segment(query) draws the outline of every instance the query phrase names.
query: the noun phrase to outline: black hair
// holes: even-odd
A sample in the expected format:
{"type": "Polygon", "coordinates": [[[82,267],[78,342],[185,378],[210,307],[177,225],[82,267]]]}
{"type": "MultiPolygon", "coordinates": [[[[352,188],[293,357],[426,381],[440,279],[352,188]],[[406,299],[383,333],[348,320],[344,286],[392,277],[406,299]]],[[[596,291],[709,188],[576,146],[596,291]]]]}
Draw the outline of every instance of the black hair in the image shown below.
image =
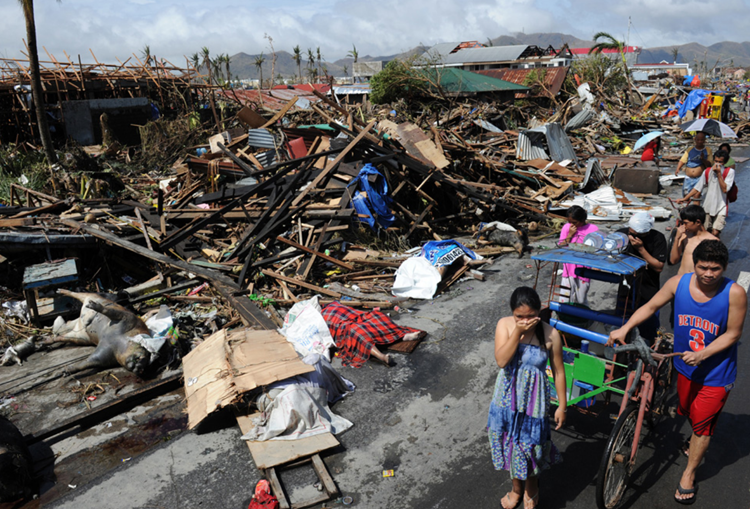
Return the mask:
{"type": "Polygon", "coordinates": [[[718,263],[725,269],[727,268],[729,255],[727,247],[720,240],[703,240],[695,249],[692,255],[694,264],[696,265],[701,261],[718,263]]]}
{"type": "Polygon", "coordinates": [[[722,158],[726,164],[729,158],[729,153],[723,150],[718,150],[714,155],[714,160],[717,158],[722,158]]]}
{"type": "Polygon", "coordinates": [[[703,224],[705,223],[706,213],[704,209],[700,205],[696,205],[692,204],[680,210],[680,219],[684,221],[698,222],[699,221],[703,224]]]}
{"type": "Polygon", "coordinates": [[[574,205],[567,209],[566,214],[566,218],[571,219],[582,222],[586,222],[587,218],[587,212],[582,206],[574,205]]]}
{"type": "Polygon", "coordinates": [[[541,300],[537,292],[533,288],[524,286],[515,289],[510,298],[510,303],[511,311],[514,311],[524,305],[536,311],[540,311],[542,307],[541,300]]]}
{"type": "Polygon", "coordinates": [[[703,135],[704,139],[706,136],[706,134],[704,132],[700,131],[698,132],[694,135],[694,139],[698,137],[699,135],[703,135]]]}
{"type": "Polygon", "coordinates": [[[729,143],[721,143],[723,144],[719,145],[719,150],[721,151],[725,151],[729,156],[731,153],[731,147],[729,143]]]}

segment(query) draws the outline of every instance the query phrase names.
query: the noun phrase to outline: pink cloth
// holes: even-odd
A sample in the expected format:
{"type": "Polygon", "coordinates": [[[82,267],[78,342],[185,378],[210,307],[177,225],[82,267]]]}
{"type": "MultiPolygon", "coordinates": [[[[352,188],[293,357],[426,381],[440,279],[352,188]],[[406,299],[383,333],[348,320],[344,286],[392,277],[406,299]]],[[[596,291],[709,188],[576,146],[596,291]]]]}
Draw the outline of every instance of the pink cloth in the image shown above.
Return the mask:
{"type": "MultiPolygon", "coordinates": [[[[590,223],[587,223],[580,227],[579,227],[575,234],[570,241],[571,244],[576,243],[583,243],[583,240],[587,234],[598,231],[598,226],[590,223]]],[[[574,278],[578,278],[575,274],[575,268],[579,266],[572,264],[564,264],[563,269],[563,277],[574,278]]],[[[566,223],[562,228],[560,236],[560,242],[565,241],[568,235],[571,225],[570,223],[566,223]]],[[[587,283],[590,279],[581,277],[580,280],[587,283]]]]}

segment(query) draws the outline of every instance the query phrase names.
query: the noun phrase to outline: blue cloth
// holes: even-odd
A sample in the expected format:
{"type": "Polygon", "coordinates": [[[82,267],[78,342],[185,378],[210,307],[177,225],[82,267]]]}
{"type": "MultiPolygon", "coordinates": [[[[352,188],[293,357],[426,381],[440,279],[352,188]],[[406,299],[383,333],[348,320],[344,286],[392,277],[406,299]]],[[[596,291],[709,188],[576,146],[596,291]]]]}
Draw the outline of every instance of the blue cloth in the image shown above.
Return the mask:
{"type": "MultiPolygon", "coordinates": [[[[710,91],[699,89],[690,92],[678,112],[680,118],[684,118],[687,114],[688,111],[691,111],[700,105],[700,104],[706,96],[710,94],[710,91]]],[[[690,78],[692,81],[692,76],[690,78]]]]}
{"type": "Polygon", "coordinates": [[[392,198],[387,195],[389,191],[387,181],[383,176],[373,165],[368,163],[360,171],[356,179],[352,180],[347,187],[357,184],[359,189],[354,195],[352,199],[352,204],[358,214],[366,217],[359,217],[360,221],[365,222],[373,229],[376,229],[376,222],[384,228],[390,227],[396,219],[391,211],[390,206],[392,202],[392,198]],[[367,178],[372,175],[377,175],[376,183],[371,183],[367,178]]]}
{"type": "Polygon", "coordinates": [[[462,256],[466,255],[473,259],[477,259],[477,255],[471,250],[455,240],[445,240],[441,241],[432,241],[428,242],[422,247],[421,256],[425,257],[433,266],[438,267],[449,265],[462,256]]]}
{"type": "MultiPolygon", "coordinates": [[[[674,352],[698,352],[710,345],[715,339],[725,333],[727,329],[729,302],[729,294],[733,281],[725,277],[721,283],[715,296],[703,303],[696,302],[690,294],[690,284],[693,273],[683,274],[679,282],[674,301],[675,316],[674,331],[674,352]]],[[[674,366],[677,371],[692,381],[703,385],[719,387],[731,385],[736,380],[737,362],[737,342],[729,348],[706,359],[697,366],[689,366],[679,357],[674,357],[674,366]]]]}

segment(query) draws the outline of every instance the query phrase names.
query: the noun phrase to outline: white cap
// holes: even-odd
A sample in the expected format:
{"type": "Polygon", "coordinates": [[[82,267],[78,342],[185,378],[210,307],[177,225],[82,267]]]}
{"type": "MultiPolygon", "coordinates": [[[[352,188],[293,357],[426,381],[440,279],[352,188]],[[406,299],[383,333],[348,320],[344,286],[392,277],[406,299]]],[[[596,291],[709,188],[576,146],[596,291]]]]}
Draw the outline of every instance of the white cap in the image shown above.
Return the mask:
{"type": "Polygon", "coordinates": [[[641,234],[649,232],[652,228],[655,220],[651,214],[647,212],[639,212],[630,217],[628,225],[629,227],[636,232],[641,234]]]}

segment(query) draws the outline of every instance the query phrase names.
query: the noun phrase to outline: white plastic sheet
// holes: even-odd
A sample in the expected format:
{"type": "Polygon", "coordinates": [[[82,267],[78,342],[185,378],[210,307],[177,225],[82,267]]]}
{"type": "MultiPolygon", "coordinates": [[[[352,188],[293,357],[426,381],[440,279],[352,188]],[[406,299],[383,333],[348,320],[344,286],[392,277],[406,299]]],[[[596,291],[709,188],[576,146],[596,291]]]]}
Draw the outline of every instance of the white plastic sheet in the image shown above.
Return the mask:
{"type": "Polygon", "coordinates": [[[284,321],[284,327],[278,330],[294,347],[297,352],[303,357],[311,353],[323,355],[330,361],[329,348],[335,344],[329,329],[321,313],[321,307],[318,301],[318,295],[312,298],[298,303],[291,308],[284,321]]]}
{"type": "Polygon", "coordinates": [[[395,280],[392,289],[392,294],[398,297],[414,298],[419,299],[432,299],[441,280],[441,274],[426,258],[419,256],[406,259],[397,270],[395,280]]]}

